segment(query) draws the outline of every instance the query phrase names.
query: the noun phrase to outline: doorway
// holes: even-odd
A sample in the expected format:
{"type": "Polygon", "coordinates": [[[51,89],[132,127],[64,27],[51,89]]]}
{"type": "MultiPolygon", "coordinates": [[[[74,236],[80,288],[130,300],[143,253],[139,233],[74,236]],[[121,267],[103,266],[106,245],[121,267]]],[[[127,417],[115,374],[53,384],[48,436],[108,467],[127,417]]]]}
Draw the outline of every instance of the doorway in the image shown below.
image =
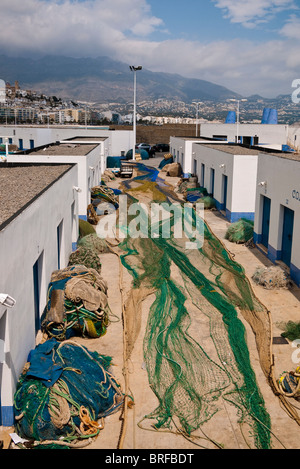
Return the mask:
{"type": "Polygon", "coordinates": [[[6,310],[2,316],[1,315],[0,322],[0,425],[1,427],[3,423],[2,416],[2,410],[1,395],[3,376],[3,366],[5,362],[5,339],[6,321],[6,317],[7,315],[6,310]]]}
{"type": "Polygon", "coordinates": [[[263,208],[262,229],[262,237],[261,244],[267,248],[268,250],[269,238],[270,221],[271,205],[271,200],[267,197],[263,196],[263,208]]]}
{"type": "Polygon", "coordinates": [[[61,267],[61,262],[63,250],[62,247],[63,249],[62,243],[63,245],[63,221],[61,221],[61,222],[57,227],[57,255],[58,259],[57,261],[58,267],[58,271],[61,267]]]}
{"type": "Polygon", "coordinates": [[[201,167],[201,179],[200,183],[201,187],[206,187],[204,186],[205,180],[205,166],[202,162],[201,167]]]}
{"type": "Polygon", "coordinates": [[[222,184],[223,188],[223,197],[222,206],[222,210],[226,210],[227,204],[227,199],[228,181],[228,176],[227,176],[223,174],[223,178],[222,176],[223,182],[222,184]]]}
{"type": "Polygon", "coordinates": [[[283,228],[282,241],[282,247],[281,260],[290,268],[293,242],[294,215],[294,211],[284,206],[283,228]]]}
{"type": "Polygon", "coordinates": [[[210,177],[211,181],[210,180],[211,188],[211,197],[214,197],[214,192],[215,176],[215,169],[211,168],[211,173],[210,177]]]}
{"type": "Polygon", "coordinates": [[[40,328],[40,297],[42,281],[43,258],[43,253],[41,253],[41,254],[33,266],[33,280],[34,302],[34,311],[35,329],[35,333],[36,335],[40,328]]]}

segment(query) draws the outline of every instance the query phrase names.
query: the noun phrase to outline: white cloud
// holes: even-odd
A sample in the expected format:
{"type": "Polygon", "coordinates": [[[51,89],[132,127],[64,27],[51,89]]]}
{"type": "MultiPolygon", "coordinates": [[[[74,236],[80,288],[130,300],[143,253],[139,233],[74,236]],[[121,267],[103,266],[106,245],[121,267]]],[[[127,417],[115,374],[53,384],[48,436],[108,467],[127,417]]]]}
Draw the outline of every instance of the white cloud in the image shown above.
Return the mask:
{"type": "Polygon", "coordinates": [[[233,23],[240,23],[249,28],[252,28],[261,23],[268,22],[276,14],[282,11],[287,10],[297,9],[294,0],[221,0],[212,0],[216,5],[216,6],[224,11],[225,17],[233,23]]]}
{"type": "MultiPolygon", "coordinates": [[[[96,57],[106,55],[126,63],[140,63],[144,68],[154,71],[162,71],[210,81],[227,87],[244,95],[256,93],[268,96],[284,93],[289,93],[292,80],[298,77],[300,61],[299,50],[293,38],[299,38],[298,20],[293,16],[281,33],[280,40],[261,43],[243,40],[202,42],[183,39],[159,41],[149,40],[152,33],[165,27],[161,19],[153,16],[147,0],[90,0],[84,1],[72,0],[1,0],[1,18],[3,26],[0,30],[0,44],[2,53],[9,55],[57,54],[78,57],[96,57]]],[[[260,21],[264,19],[268,8],[285,8],[293,3],[289,0],[255,0],[251,1],[215,0],[221,8],[230,8],[231,19],[251,24],[257,16],[257,12],[261,11],[260,21]],[[252,5],[260,6],[261,10],[255,10],[252,5]]]]}
{"type": "MultiPolygon", "coordinates": [[[[171,73],[178,73],[185,76],[207,80],[224,86],[245,96],[258,93],[266,97],[272,97],[282,93],[289,95],[293,79],[298,78],[300,59],[298,45],[293,42],[277,41],[269,41],[263,45],[250,41],[243,40],[220,41],[204,44],[182,40],[173,41],[169,40],[155,44],[151,43],[140,49],[135,51],[138,62],[143,64],[146,68],[156,71],[163,71],[171,73]]],[[[129,55],[124,56],[129,60],[129,55]]]]}
{"type": "Polygon", "coordinates": [[[280,31],[282,35],[290,39],[294,39],[299,40],[300,38],[300,19],[298,18],[294,15],[292,15],[289,20],[280,31]]]}
{"type": "Polygon", "coordinates": [[[101,48],[106,46],[110,50],[112,44],[122,41],[129,35],[133,37],[142,38],[152,33],[163,24],[162,20],[152,15],[146,0],[115,0],[111,3],[104,0],[89,0],[82,2],[75,0],[22,0],[1,0],[1,21],[6,27],[0,29],[0,42],[2,49],[12,52],[34,52],[69,53],[80,55],[88,52],[92,55],[101,55],[101,48]]]}

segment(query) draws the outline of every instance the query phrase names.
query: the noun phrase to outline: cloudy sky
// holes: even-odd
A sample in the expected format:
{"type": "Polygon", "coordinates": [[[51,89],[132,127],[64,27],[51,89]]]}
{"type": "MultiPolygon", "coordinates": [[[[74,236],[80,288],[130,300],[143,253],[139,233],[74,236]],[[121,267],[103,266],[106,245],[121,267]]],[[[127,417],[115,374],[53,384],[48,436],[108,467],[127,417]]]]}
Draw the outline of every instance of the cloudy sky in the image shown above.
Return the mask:
{"type": "Polygon", "coordinates": [[[12,56],[34,57],[50,54],[68,55],[74,57],[96,57],[106,55],[129,64],[140,64],[149,70],[176,73],[189,77],[207,80],[227,87],[246,96],[257,93],[269,97],[292,93],[292,82],[300,77],[300,0],[68,0],[1,0],[1,20],[0,37],[1,53],[12,56]]]}

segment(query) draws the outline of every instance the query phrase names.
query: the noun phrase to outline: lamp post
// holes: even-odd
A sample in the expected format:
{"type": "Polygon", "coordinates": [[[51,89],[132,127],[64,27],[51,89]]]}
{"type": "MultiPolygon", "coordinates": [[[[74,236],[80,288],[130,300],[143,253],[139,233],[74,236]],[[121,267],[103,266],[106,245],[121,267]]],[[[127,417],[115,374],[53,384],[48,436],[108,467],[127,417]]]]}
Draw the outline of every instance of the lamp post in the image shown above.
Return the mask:
{"type": "Polygon", "coordinates": [[[197,108],[196,106],[196,137],[198,137],[198,123],[199,109],[199,105],[203,103],[201,102],[199,102],[193,101],[193,104],[196,104],[197,108]]]}
{"type": "Polygon", "coordinates": [[[135,160],[135,156],[136,136],[136,72],[142,70],[142,66],[129,66],[130,70],[133,71],[134,75],[134,102],[133,121],[133,132],[134,136],[133,147],[133,156],[132,154],[133,160],[135,160]]]}
{"type": "Polygon", "coordinates": [[[236,142],[238,145],[239,141],[239,129],[240,111],[240,102],[247,102],[247,99],[238,99],[240,100],[234,99],[230,99],[230,101],[239,103],[237,105],[237,138],[236,142]]]}

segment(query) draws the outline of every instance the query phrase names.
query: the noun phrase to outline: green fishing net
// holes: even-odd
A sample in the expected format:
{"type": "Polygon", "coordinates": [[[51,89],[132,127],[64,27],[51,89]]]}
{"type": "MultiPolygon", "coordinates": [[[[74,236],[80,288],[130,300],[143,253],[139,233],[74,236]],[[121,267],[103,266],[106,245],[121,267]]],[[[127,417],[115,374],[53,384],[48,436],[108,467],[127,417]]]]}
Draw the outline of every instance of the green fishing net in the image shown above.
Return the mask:
{"type": "MultiPolygon", "coordinates": [[[[257,345],[262,367],[266,377],[269,373],[270,355],[269,344],[271,340],[268,313],[255,297],[240,265],[233,261],[221,242],[217,239],[204,222],[204,242],[202,247],[195,249],[187,249],[186,238],[174,237],[175,217],[171,215],[171,233],[169,237],[158,236],[152,237],[146,223],[141,223],[141,236],[136,238],[128,236],[120,245],[124,253],[121,258],[123,264],[131,274],[133,279],[132,286],[135,291],[155,292],[155,300],[151,306],[144,341],[144,358],[147,368],[149,383],[160,404],[142,420],[141,426],[150,421],[156,430],[179,430],[189,437],[221,409],[224,400],[235,407],[240,425],[245,424],[256,448],[269,448],[271,444],[270,431],[271,422],[251,364],[244,325],[239,316],[239,312],[256,332],[257,345]],[[212,349],[207,350],[195,328],[195,320],[207,321],[212,349]],[[189,306],[193,304],[193,315],[189,306]]],[[[129,196],[129,204],[141,200],[145,203],[152,200],[148,191],[153,191],[152,201],[180,202],[172,188],[158,177],[157,171],[138,164],[138,176],[122,184],[122,191],[129,196]]],[[[163,231],[165,221],[159,221],[159,227],[163,231]]],[[[196,224],[195,211],[192,211],[193,220],[196,224]]],[[[139,314],[137,309],[131,313],[139,314]]],[[[128,224],[133,219],[129,217],[128,224]]]]}
{"type": "Polygon", "coordinates": [[[251,221],[243,218],[240,219],[240,220],[230,225],[226,233],[225,238],[232,242],[239,244],[245,243],[246,242],[253,238],[254,226],[254,222],[251,221]]]}
{"type": "Polygon", "coordinates": [[[78,241],[78,247],[85,247],[86,249],[90,249],[99,254],[107,252],[109,252],[109,249],[107,244],[105,240],[100,238],[96,233],[94,233],[85,236],[78,241]]]}
{"type": "Polygon", "coordinates": [[[95,234],[96,232],[94,226],[89,223],[88,221],[81,219],[79,219],[79,237],[80,239],[90,234],[95,234]]]}
{"type": "Polygon", "coordinates": [[[75,265],[83,265],[88,268],[92,268],[96,270],[96,271],[100,273],[101,271],[101,267],[102,265],[99,256],[95,250],[91,249],[90,248],[83,245],[79,245],[77,250],[70,254],[68,266],[75,265]]]}

